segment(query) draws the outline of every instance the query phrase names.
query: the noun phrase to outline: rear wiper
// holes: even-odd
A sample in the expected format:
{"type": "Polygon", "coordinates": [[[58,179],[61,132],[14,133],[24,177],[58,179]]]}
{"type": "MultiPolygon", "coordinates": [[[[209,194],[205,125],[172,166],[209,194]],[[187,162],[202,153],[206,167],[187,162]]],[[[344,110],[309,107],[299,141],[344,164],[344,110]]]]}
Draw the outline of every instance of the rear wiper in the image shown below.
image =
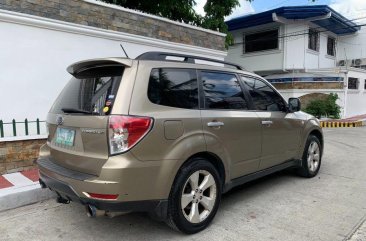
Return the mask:
{"type": "Polygon", "coordinates": [[[87,114],[94,115],[98,115],[100,114],[96,112],[92,112],[79,109],[73,108],[62,108],[61,110],[65,113],[76,113],[87,114]]]}

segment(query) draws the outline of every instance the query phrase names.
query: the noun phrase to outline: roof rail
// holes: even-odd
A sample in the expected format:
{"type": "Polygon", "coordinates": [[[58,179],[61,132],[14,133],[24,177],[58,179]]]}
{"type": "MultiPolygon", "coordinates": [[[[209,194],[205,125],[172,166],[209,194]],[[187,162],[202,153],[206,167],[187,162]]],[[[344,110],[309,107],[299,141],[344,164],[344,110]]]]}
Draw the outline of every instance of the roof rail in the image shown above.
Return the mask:
{"type": "Polygon", "coordinates": [[[195,63],[194,59],[195,60],[201,60],[214,63],[218,63],[234,67],[239,70],[245,70],[242,66],[232,63],[224,61],[208,58],[190,55],[166,52],[157,52],[151,51],[153,52],[147,52],[142,54],[137,57],[136,56],[136,60],[147,60],[168,61],[178,61],[176,60],[167,60],[166,57],[177,57],[184,58],[183,62],[191,63],[195,63]]]}

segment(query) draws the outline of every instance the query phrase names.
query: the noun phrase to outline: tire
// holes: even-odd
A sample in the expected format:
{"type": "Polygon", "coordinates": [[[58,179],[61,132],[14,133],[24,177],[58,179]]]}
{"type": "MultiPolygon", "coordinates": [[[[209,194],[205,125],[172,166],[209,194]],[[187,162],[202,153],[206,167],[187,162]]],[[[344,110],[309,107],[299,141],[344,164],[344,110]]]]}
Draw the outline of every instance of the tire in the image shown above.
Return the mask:
{"type": "Polygon", "coordinates": [[[176,230],[187,234],[191,234],[199,232],[204,229],[210,224],[214,217],[221,201],[222,185],[218,172],[212,164],[205,159],[201,158],[193,158],[180,169],[173,184],[169,198],[168,207],[168,214],[166,222],[171,227],[176,230]]]}
{"type": "Polygon", "coordinates": [[[304,151],[301,164],[302,164],[300,168],[299,168],[297,172],[300,176],[310,178],[314,177],[318,174],[321,164],[322,151],[322,147],[320,142],[318,138],[316,136],[310,135],[307,140],[304,151]]]}

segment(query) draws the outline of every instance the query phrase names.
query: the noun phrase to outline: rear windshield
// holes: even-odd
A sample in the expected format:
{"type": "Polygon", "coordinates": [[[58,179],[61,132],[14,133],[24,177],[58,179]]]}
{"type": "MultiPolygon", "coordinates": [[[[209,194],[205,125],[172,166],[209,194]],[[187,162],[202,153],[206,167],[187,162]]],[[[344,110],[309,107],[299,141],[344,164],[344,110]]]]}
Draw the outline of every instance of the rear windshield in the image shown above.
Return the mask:
{"type": "Polygon", "coordinates": [[[65,113],[93,115],[107,115],[111,112],[115,98],[122,76],[124,70],[122,66],[116,66],[114,67],[95,67],[79,73],[72,78],[64,88],[53,105],[50,111],[52,113],[60,114],[65,113]]]}

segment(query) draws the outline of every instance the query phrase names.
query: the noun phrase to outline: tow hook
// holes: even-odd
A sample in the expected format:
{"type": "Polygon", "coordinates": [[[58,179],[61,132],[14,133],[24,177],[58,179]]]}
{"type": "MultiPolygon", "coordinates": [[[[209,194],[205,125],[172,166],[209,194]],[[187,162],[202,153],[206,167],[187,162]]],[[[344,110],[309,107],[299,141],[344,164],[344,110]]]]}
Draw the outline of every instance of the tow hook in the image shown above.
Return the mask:
{"type": "Polygon", "coordinates": [[[57,203],[68,204],[70,203],[70,200],[64,198],[58,194],[57,199],[56,198],[57,203]]]}

